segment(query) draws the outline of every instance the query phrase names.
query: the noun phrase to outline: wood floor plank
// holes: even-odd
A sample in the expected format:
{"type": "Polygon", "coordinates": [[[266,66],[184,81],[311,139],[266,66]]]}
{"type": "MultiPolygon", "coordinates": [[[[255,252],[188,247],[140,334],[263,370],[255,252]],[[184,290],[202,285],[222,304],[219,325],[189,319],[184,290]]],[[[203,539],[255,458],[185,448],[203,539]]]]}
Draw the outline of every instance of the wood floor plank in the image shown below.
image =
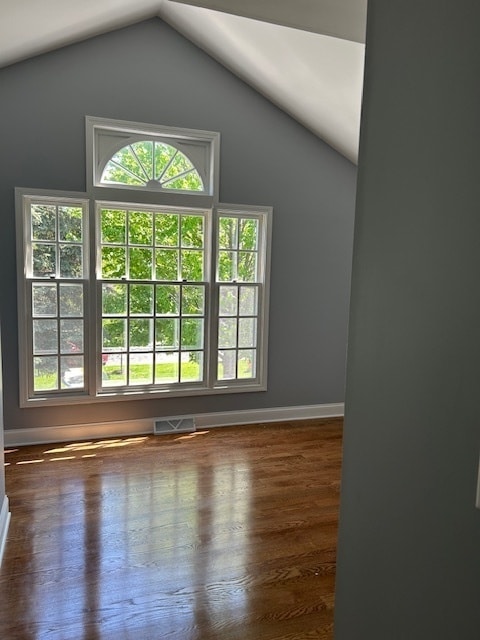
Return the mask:
{"type": "Polygon", "coordinates": [[[0,637],[5,640],[286,640],[332,639],[336,548],[340,482],[342,420],[335,419],[212,429],[185,435],[152,436],[7,449],[5,454],[7,490],[12,516],[0,577],[0,637]]]}

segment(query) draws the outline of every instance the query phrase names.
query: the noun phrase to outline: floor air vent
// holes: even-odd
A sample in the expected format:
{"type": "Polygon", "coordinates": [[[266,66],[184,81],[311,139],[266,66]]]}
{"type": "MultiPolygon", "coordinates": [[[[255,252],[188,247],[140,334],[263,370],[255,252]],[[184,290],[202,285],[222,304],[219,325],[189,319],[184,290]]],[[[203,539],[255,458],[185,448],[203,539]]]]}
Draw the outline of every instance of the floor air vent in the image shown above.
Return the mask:
{"type": "Polygon", "coordinates": [[[159,418],[154,420],[154,434],[156,435],[178,433],[190,433],[195,432],[195,420],[193,416],[184,416],[180,417],[159,418]]]}

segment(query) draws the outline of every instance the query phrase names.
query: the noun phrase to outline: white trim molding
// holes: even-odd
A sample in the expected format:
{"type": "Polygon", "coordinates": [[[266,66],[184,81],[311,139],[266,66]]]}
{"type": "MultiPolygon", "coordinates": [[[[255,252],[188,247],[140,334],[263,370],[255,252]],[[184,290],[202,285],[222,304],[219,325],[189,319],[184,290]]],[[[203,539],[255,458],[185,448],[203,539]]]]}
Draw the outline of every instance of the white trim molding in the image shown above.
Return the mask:
{"type": "MultiPolygon", "coordinates": [[[[107,422],[20,429],[6,429],[4,435],[6,447],[36,444],[104,438],[123,437],[149,434],[153,433],[153,423],[162,416],[135,420],[107,422]]],[[[196,427],[201,429],[219,427],[274,422],[283,422],[312,419],[343,417],[344,413],[344,403],[339,403],[332,404],[297,406],[198,414],[193,415],[196,427]]]]}
{"type": "Polygon", "coordinates": [[[8,530],[11,516],[9,509],[9,504],[8,497],[4,496],[3,504],[0,513],[0,566],[3,558],[3,554],[5,547],[7,535],[8,530]]]}
{"type": "Polygon", "coordinates": [[[215,413],[207,413],[196,416],[195,421],[197,428],[208,428],[274,422],[281,422],[321,418],[342,417],[344,414],[344,403],[332,404],[299,406],[249,410],[215,413]]]}

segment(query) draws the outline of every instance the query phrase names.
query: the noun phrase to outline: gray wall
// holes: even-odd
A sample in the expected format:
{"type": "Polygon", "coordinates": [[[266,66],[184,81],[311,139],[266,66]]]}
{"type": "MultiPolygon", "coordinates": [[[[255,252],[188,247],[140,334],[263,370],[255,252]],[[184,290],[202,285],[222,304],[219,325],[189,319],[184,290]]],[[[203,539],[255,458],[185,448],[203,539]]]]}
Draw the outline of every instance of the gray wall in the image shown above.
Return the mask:
{"type": "Polygon", "coordinates": [[[359,167],[347,374],[346,411],[336,604],[336,640],[478,640],[480,630],[480,512],[474,508],[480,432],[479,405],[480,361],[480,178],[480,43],[478,32],[480,5],[477,0],[446,2],[371,0],[369,9],[365,90],[359,167]]]}
{"type": "Polygon", "coordinates": [[[178,414],[342,402],[344,397],[344,372],[356,172],[355,167],[165,24],[155,19],[14,65],[0,71],[0,121],[2,125],[0,152],[0,211],[1,219],[2,293],[0,301],[4,332],[5,409],[6,428],[78,423],[178,414]],[[224,202],[273,205],[274,213],[269,374],[269,392],[184,399],[169,399],[98,404],[78,407],[74,412],[60,408],[18,409],[16,285],[14,241],[14,186],[76,190],[85,189],[84,115],[97,116],[221,131],[221,198],[224,202]]]}

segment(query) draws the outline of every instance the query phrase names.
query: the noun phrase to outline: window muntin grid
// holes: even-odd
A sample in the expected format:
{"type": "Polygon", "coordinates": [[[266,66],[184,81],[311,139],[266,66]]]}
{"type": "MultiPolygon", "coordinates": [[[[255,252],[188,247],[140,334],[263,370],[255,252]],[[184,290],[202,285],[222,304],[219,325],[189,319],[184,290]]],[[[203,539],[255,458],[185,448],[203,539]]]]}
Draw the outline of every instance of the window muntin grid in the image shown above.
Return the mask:
{"type": "Polygon", "coordinates": [[[117,279],[125,278],[138,280],[191,281],[205,281],[206,212],[181,212],[170,210],[145,210],[141,208],[126,208],[101,205],[98,212],[100,229],[99,270],[101,279],[117,279]]]}
{"type": "Polygon", "coordinates": [[[62,281],[49,282],[31,281],[31,290],[32,328],[31,332],[32,350],[32,383],[34,392],[57,391],[61,389],[84,388],[85,334],[84,283],[62,281]]]}
{"type": "Polygon", "coordinates": [[[255,380],[258,374],[259,356],[259,325],[262,311],[261,306],[263,278],[263,271],[261,267],[264,257],[263,226],[261,217],[257,215],[247,215],[243,212],[234,213],[220,213],[218,220],[217,238],[218,325],[217,338],[217,372],[216,376],[218,381],[255,380]]]}
{"type": "Polygon", "coordinates": [[[25,255],[27,336],[25,340],[29,354],[27,374],[29,395],[47,394],[73,389],[85,389],[85,336],[86,332],[85,315],[86,294],[85,281],[88,269],[88,235],[87,202],[64,198],[39,197],[25,199],[23,213],[25,224],[25,255]]]}
{"type": "Polygon", "coordinates": [[[207,243],[206,238],[208,219],[206,211],[184,211],[168,209],[116,208],[104,204],[98,207],[100,234],[100,270],[102,310],[101,318],[102,372],[102,389],[118,387],[170,385],[205,382],[207,361],[205,354],[207,325],[206,316],[209,295],[206,278],[207,243]]]}
{"type": "Polygon", "coordinates": [[[103,369],[102,388],[181,384],[186,383],[199,383],[205,381],[205,349],[206,315],[208,290],[206,283],[176,283],[105,281],[101,284],[102,314],[101,341],[103,369]]]}
{"type": "Polygon", "coordinates": [[[218,338],[217,365],[217,380],[255,379],[257,375],[258,345],[259,299],[259,285],[246,285],[233,283],[228,285],[220,285],[219,291],[218,338]]]}
{"type": "Polygon", "coordinates": [[[29,202],[26,213],[28,221],[28,245],[30,250],[26,267],[28,276],[36,278],[65,278],[80,279],[85,277],[86,264],[85,259],[85,244],[86,236],[84,232],[85,218],[85,207],[81,204],[37,199],[39,200],[29,202]]]}

